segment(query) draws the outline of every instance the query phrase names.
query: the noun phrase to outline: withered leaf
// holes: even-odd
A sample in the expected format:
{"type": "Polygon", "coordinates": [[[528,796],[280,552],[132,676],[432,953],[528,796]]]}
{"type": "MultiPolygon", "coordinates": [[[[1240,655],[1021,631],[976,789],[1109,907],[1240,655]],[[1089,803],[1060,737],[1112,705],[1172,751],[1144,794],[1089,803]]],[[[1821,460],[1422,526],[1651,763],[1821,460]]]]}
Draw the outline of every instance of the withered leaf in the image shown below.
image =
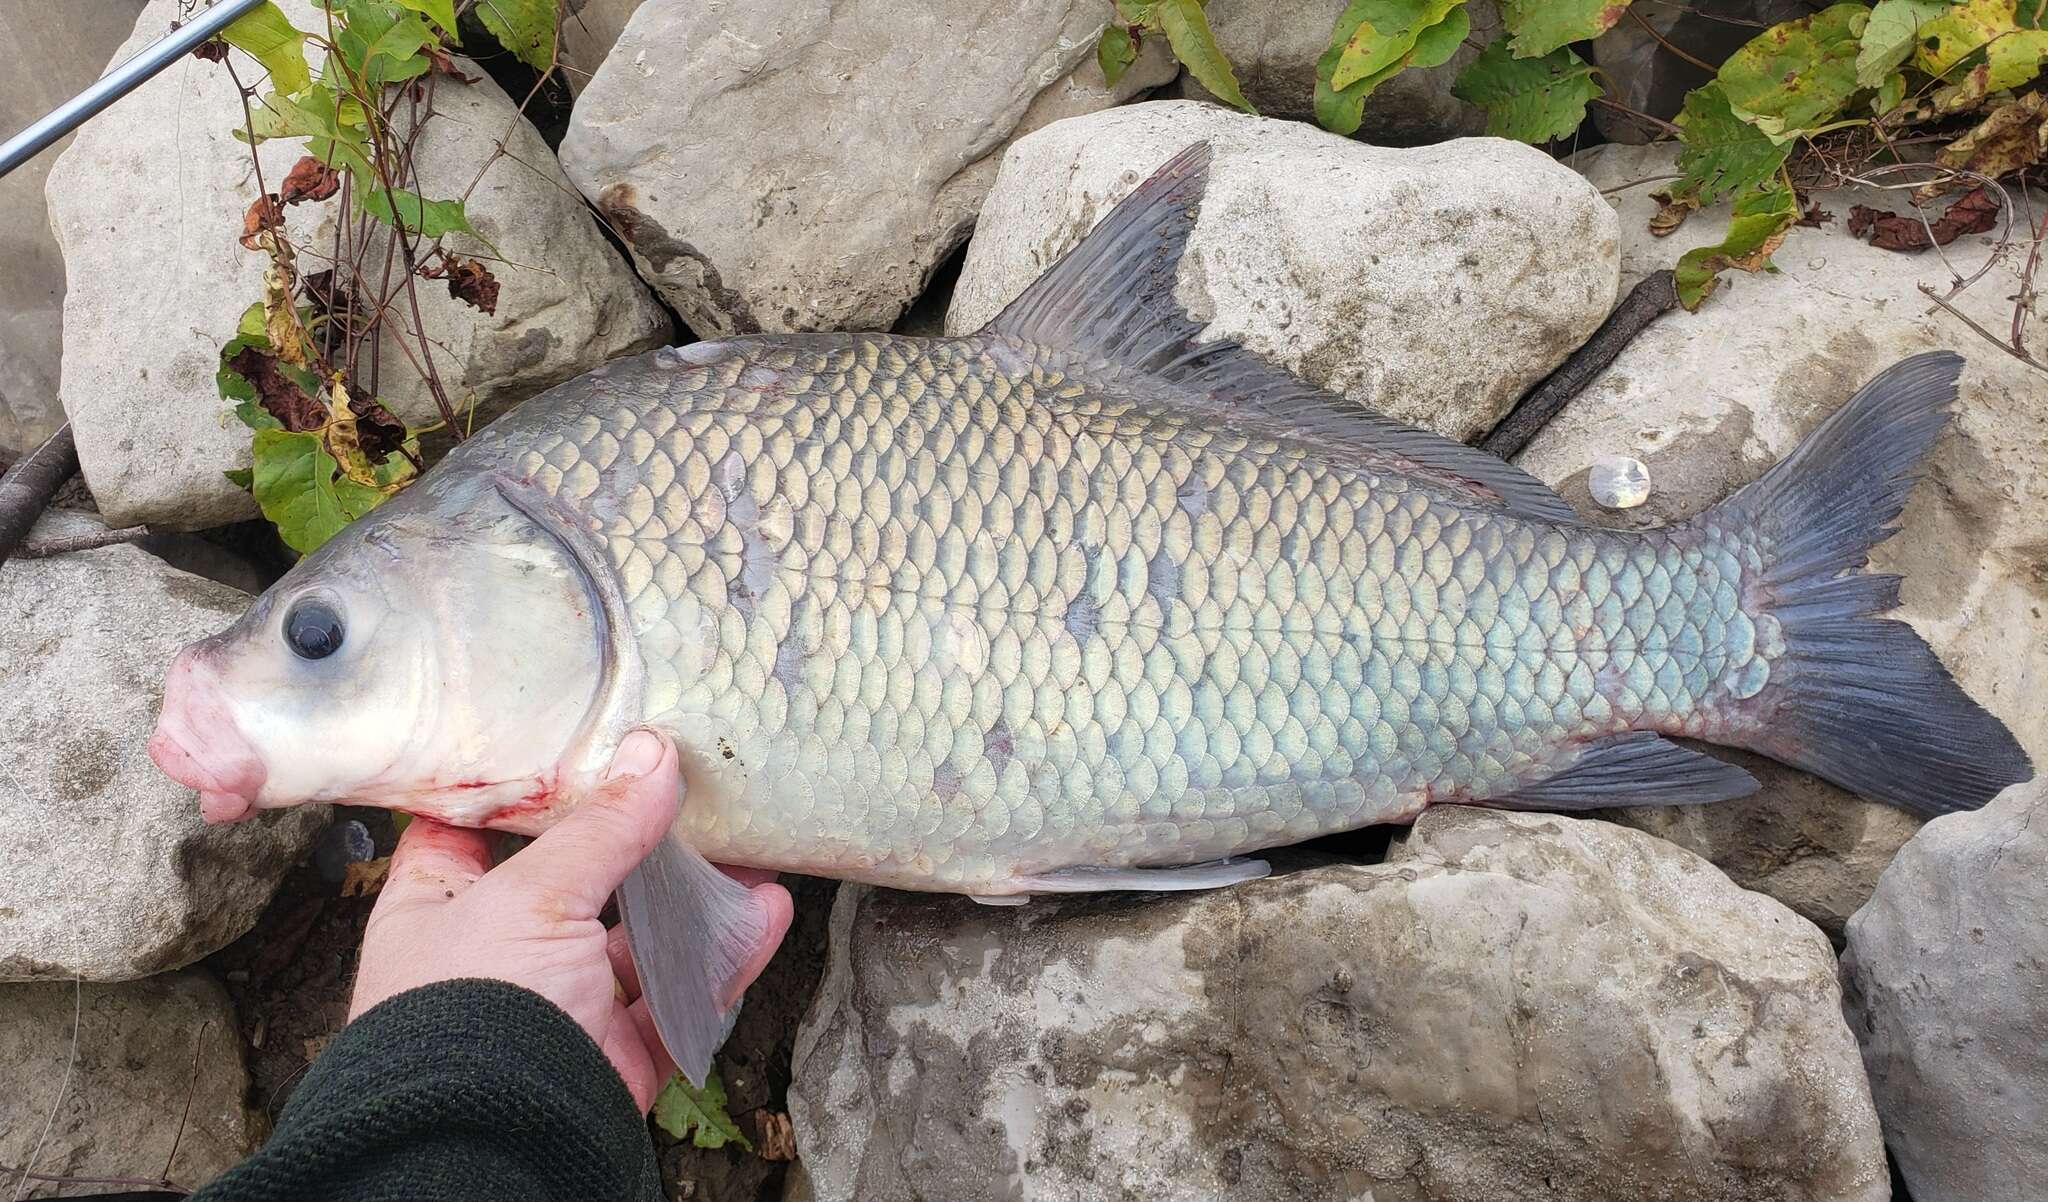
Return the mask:
{"type": "Polygon", "coordinates": [[[1966,169],[1995,178],[2023,169],[2048,158],[2048,93],[2029,93],[1997,109],[1975,127],[1941,150],[1937,161],[1946,166],[1966,169]]]}
{"type": "Polygon", "coordinates": [[[243,231],[239,242],[246,248],[252,250],[262,250],[261,237],[265,231],[281,229],[285,223],[282,208],[278,195],[274,193],[266,193],[253,202],[245,212],[243,231]]]}
{"type": "Polygon", "coordinates": [[[285,204],[324,200],[334,195],[340,187],[340,176],[333,168],[311,155],[301,157],[288,172],[281,186],[280,197],[285,204]]]}
{"type": "Polygon", "coordinates": [[[444,254],[441,258],[421,265],[417,273],[426,278],[445,278],[451,297],[465,302],[487,314],[494,315],[499,295],[500,285],[484,263],[476,259],[444,254]]]}
{"type": "Polygon", "coordinates": [[[290,432],[317,431],[327,423],[327,409],[323,402],[307,393],[283,369],[277,358],[268,352],[252,346],[243,349],[224,364],[248,381],[255,391],[258,402],[290,432]]]}
{"type": "Polygon", "coordinates": [[[368,459],[374,463],[381,463],[404,447],[408,436],[405,425],[378,399],[372,396],[351,396],[348,406],[356,418],[356,433],[358,442],[368,459]]]}
{"type": "Polygon", "coordinates": [[[344,866],[344,877],[339,890],[341,897],[366,897],[380,892],[387,878],[390,866],[390,856],[364,861],[353,861],[344,866]]]}
{"type": "Polygon", "coordinates": [[[1981,185],[1960,197],[1936,221],[1924,222],[1919,216],[1894,214],[1861,205],[1852,206],[1847,225],[1851,235],[1868,241],[1878,248],[1907,253],[1923,251],[1935,245],[1945,246],[1964,234],[1985,232],[1996,226],[1999,204],[1981,185]]]}
{"type": "Polygon", "coordinates": [[[1811,228],[1820,228],[1835,221],[1835,213],[1824,208],[1817,201],[1809,200],[1803,207],[1801,214],[1795,222],[1799,226],[1811,228]]]}
{"type": "Polygon", "coordinates": [[[796,1159],[796,1149],[791,1118],[786,1114],[763,1109],[755,1112],[758,1132],[757,1155],[763,1160],[774,1162],[787,1162],[796,1159]]]}
{"type": "Polygon", "coordinates": [[[1657,202],[1660,208],[1649,218],[1648,231],[1655,237],[1665,237],[1676,231],[1698,207],[1698,196],[1675,196],[1668,192],[1656,192],[1651,194],[1651,199],[1657,202]]]}
{"type": "Polygon", "coordinates": [[[423,52],[430,61],[431,70],[435,73],[451,77],[465,84],[473,84],[478,78],[467,74],[456,66],[452,57],[447,51],[437,46],[430,45],[423,48],[423,52]]]}
{"type": "Polygon", "coordinates": [[[210,62],[222,62],[227,58],[228,44],[223,40],[217,37],[203,42],[192,50],[192,56],[197,59],[210,62]]]}

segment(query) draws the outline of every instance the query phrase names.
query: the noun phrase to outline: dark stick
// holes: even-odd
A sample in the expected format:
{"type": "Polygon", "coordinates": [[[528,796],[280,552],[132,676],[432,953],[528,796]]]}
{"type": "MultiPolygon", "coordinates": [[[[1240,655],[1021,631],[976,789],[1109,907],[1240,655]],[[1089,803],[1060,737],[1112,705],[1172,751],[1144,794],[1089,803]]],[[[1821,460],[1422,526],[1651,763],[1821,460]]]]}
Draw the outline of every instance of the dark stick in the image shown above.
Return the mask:
{"type": "Polygon", "coordinates": [[[62,485],[79,467],[71,426],[67,422],[50,438],[19,461],[0,478],[0,562],[12,554],[62,485]]]}
{"type": "Polygon", "coordinates": [[[1553,417],[1617,357],[1646,327],[1679,304],[1671,270],[1659,270],[1639,282],[1593,334],[1554,371],[1530,390],[1478,445],[1483,450],[1507,460],[1519,453],[1553,417]]]}

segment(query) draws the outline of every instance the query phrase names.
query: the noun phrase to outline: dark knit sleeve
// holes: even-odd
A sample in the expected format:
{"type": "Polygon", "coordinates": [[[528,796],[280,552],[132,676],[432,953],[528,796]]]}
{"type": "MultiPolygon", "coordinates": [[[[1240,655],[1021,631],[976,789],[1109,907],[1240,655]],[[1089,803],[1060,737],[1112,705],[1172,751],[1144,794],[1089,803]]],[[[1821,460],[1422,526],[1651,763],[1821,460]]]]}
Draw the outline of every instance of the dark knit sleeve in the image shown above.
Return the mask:
{"type": "Polygon", "coordinates": [[[192,1195],[208,1202],[267,1199],[351,1202],[392,1199],[659,1199],[659,1179],[645,1122],[616,1072],[595,1044],[562,1010],[533,992],[497,981],[463,980],[425,986],[388,999],[349,1024],[328,1044],[290,1099],[272,1136],[259,1151],[192,1195]]]}

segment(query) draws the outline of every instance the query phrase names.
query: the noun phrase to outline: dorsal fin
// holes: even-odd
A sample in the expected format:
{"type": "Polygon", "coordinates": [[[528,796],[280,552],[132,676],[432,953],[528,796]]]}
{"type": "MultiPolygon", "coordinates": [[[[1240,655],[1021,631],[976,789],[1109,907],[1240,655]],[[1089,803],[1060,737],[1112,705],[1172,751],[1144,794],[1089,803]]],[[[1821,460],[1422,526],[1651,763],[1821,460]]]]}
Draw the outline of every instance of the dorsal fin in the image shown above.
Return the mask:
{"type": "Polygon", "coordinates": [[[1329,448],[1364,467],[1398,472],[1475,501],[1527,516],[1562,522],[1578,520],[1560,496],[1526,473],[1487,453],[1364,408],[1295,377],[1232,340],[1197,342],[1203,329],[1173,296],[1180,260],[1198,215],[1211,157],[1209,144],[1199,141],[1170,158],[980,332],[1065,354],[1085,377],[1092,368],[1107,380],[1136,372],[1174,385],[1174,403],[1244,429],[1329,448]]]}

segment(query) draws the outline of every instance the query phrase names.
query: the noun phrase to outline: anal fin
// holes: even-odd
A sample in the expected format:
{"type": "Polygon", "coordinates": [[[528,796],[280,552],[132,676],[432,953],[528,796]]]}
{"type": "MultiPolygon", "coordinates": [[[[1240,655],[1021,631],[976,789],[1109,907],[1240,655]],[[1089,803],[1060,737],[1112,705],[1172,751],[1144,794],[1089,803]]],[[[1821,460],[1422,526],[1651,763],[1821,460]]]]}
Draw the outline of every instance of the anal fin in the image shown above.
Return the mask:
{"type": "Polygon", "coordinates": [[[1680,746],[1651,732],[1628,732],[1590,742],[1556,774],[1525,785],[1507,795],[1483,799],[1479,804],[1504,809],[1541,810],[1579,810],[1631,805],[1670,805],[1712,802],[1749,795],[1759,787],[1756,779],[1743,769],[1680,746]]]}
{"type": "Polygon", "coordinates": [[[773,890],[750,888],[719,870],[688,844],[671,833],[623,881],[616,894],[649,1012],[668,1052],[691,1083],[701,1086],[717,1049],[729,1033],[743,992],[765,965],[788,921],[787,904],[777,906],[773,890]]]}
{"type": "Polygon", "coordinates": [[[1031,893],[1077,893],[1125,890],[1142,891],[1184,891],[1213,889],[1265,877],[1270,874],[1270,866],[1264,860],[1228,858],[1183,866],[1161,867],[1111,867],[1077,866],[1048,873],[1015,878],[1031,893]]]}

